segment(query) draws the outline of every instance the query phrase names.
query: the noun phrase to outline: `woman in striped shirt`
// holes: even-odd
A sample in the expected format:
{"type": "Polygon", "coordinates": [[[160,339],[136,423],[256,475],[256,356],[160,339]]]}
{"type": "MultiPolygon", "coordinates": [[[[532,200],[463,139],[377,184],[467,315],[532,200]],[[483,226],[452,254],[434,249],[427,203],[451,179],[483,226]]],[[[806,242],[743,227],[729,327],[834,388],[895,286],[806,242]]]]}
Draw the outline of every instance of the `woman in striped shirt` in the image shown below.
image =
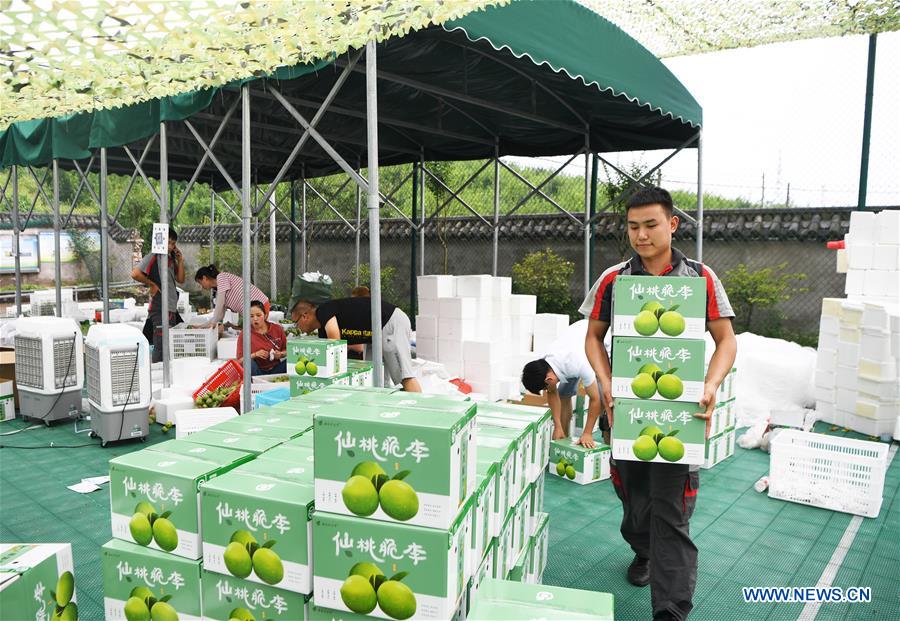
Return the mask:
{"type": "MultiPolygon", "coordinates": [[[[241,277],[231,273],[219,271],[214,264],[199,269],[195,276],[196,282],[205,290],[214,289],[216,301],[214,317],[205,327],[211,327],[219,323],[223,320],[226,310],[231,310],[239,315],[243,315],[244,305],[243,289],[244,283],[241,277]]],[[[250,288],[250,295],[251,301],[258,301],[262,303],[267,317],[270,309],[270,304],[268,298],[261,290],[251,283],[250,288]]]]}

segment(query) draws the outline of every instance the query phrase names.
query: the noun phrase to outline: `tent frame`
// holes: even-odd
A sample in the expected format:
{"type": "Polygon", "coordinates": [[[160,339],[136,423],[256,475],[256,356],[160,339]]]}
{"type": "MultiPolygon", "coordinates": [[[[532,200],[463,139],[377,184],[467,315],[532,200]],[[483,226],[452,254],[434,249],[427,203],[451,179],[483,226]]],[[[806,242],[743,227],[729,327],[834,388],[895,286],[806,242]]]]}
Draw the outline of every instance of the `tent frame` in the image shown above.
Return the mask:
{"type": "MultiPolygon", "coordinates": [[[[188,118],[182,122],[204,152],[178,202],[170,199],[168,147],[168,133],[177,122],[160,122],[158,134],[148,138],[138,158],[127,144],[122,147],[135,170],[112,218],[108,216],[107,173],[107,148],[100,148],[100,190],[98,196],[88,179],[96,154],[91,155],[84,170],[73,160],[80,182],[65,224],[72,215],[84,186],[101,210],[101,258],[104,321],[108,321],[108,225],[115,222],[139,174],[160,208],[159,222],[167,223],[176,217],[209,161],[240,199],[240,214],[213,188],[210,200],[210,258],[215,258],[216,198],[241,222],[242,274],[244,281],[244,316],[249,315],[252,243],[260,226],[251,227],[251,220],[261,216],[269,222],[271,291],[275,292],[275,213],[280,213],[291,225],[292,268],[297,232],[301,246],[300,271],[307,272],[308,189],[354,233],[358,284],[362,222],[362,193],[366,194],[373,335],[372,360],[381,360],[381,322],[380,235],[380,208],[382,203],[396,211],[409,226],[413,261],[418,253],[418,275],[425,275],[425,229],[451,201],[459,203],[492,230],[492,274],[498,274],[499,234],[505,218],[513,215],[526,201],[536,196],[584,228],[584,292],[591,286],[592,229],[600,214],[622,199],[682,149],[695,145],[698,152],[698,207],[696,219],[679,210],[680,215],[697,225],[697,257],[702,257],[702,139],[700,131],[638,179],[619,170],[590,147],[586,123],[565,101],[560,101],[581,124],[573,125],[378,70],[376,45],[373,41],[351,59],[336,59],[335,64],[343,70],[322,103],[283,95],[271,81],[260,91],[252,91],[249,83],[222,92],[237,91],[237,96],[222,116],[214,135],[207,143],[188,118]],[[550,128],[585,136],[584,146],[538,184],[531,183],[500,158],[499,140],[478,119],[451,103],[457,101],[536,122],[550,128]],[[252,96],[277,100],[300,127],[297,141],[265,192],[253,187],[251,151],[251,112],[252,96]],[[326,112],[358,118],[362,113],[331,106],[350,73],[364,73],[366,80],[367,178],[362,176],[358,160],[354,168],[315,128],[326,112]],[[463,134],[379,115],[377,104],[377,82],[381,80],[405,86],[434,98],[449,109],[467,118],[483,136],[463,134]],[[454,191],[425,165],[424,147],[408,136],[404,129],[492,145],[494,155],[454,191]],[[299,188],[301,224],[295,223],[297,183],[279,203],[275,198],[276,189],[311,137],[331,158],[349,178],[329,200],[306,179],[305,167],[301,167],[299,188]],[[380,191],[378,135],[379,127],[405,137],[412,145],[395,151],[418,154],[418,160],[396,188],[385,194],[380,191]],[[542,189],[582,154],[585,162],[585,185],[583,218],[565,209],[542,189]],[[591,175],[591,162],[599,159],[627,177],[630,182],[621,195],[596,211],[596,172],[591,175]],[[227,125],[241,123],[241,184],[233,179],[214,152],[227,125]],[[493,214],[487,219],[460,196],[467,186],[490,166],[493,171],[493,214]],[[504,214],[500,210],[500,171],[506,170],[530,189],[524,198],[504,214]],[[355,225],[339,213],[331,202],[350,180],[354,182],[357,202],[355,225]],[[159,192],[153,185],[143,165],[155,139],[159,140],[159,192]],[[427,216],[425,201],[427,177],[450,195],[427,216]],[[413,218],[408,217],[392,199],[409,180],[413,186],[413,218]],[[311,120],[299,111],[299,107],[317,108],[311,120]],[[290,199],[291,218],[281,208],[285,200],[290,199]],[[364,52],[366,60],[364,68],[357,64],[364,52]],[[240,106],[240,121],[231,118],[240,106]]],[[[38,197],[33,202],[24,226],[20,226],[18,203],[18,166],[13,166],[0,195],[7,204],[12,203],[17,312],[21,314],[21,275],[19,234],[26,227],[38,197]],[[12,201],[6,196],[6,187],[12,184],[12,201]]],[[[53,207],[57,272],[59,268],[59,218],[58,160],[52,160],[53,199],[48,199],[43,188],[49,170],[40,181],[29,165],[28,169],[38,183],[39,194],[53,207]]],[[[163,352],[164,386],[171,384],[167,321],[163,321],[163,352]]],[[[250,326],[244,321],[242,358],[246,367],[250,364],[250,326]]],[[[168,278],[162,278],[162,317],[168,317],[168,278]]],[[[245,410],[251,405],[250,374],[246,373],[243,388],[245,410]]],[[[375,385],[383,385],[383,368],[375,363],[375,385]]],[[[161,270],[167,271],[168,255],[161,255],[161,270]]],[[[553,92],[535,79],[532,88],[553,92]]],[[[56,284],[58,303],[61,284],[58,278],[56,284]]]]}

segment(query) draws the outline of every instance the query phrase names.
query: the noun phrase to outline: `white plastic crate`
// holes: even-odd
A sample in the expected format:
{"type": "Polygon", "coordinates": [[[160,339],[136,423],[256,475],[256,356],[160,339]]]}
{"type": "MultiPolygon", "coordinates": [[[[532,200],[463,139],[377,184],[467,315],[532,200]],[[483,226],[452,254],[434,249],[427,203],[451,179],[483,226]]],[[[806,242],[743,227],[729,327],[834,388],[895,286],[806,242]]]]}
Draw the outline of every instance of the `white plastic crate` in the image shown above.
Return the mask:
{"type": "Polygon", "coordinates": [[[881,507],[884,483],[888,460],[888,445],[878,443],[785,429],[772,440],[771,447],[769,497],[869,517],[877,517],[881,507]]]}
{"type": "Polygon", "coordinates": [[[203,329],[199,328],[189,328],[177,326],[169,329],[170,355],[172,359],[191,357],[204,357],[212,360],[216,359],[217,327],[203,329]]]}

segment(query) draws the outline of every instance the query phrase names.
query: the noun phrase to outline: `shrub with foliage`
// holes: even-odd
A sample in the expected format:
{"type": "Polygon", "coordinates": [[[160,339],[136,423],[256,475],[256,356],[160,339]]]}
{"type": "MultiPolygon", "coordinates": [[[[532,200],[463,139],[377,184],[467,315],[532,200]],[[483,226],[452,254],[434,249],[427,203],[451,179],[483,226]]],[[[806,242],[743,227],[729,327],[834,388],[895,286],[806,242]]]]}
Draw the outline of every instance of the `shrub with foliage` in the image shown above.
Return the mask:
{"type": "MultiPolygon", "coordinates": [[[[808,290],[797,284],[807,278],[804,273],[789,273],[783,272],[788,263],[781,264],[752,271],[745,264],[741,264],[725,273],[723,280],[729,299],[736,314],[735,325],[736,331],[751,331],[754,327],[754,314],[757,319],[768,314],[771,323],[780,324],[781,315],[777,308],[778,304],[790,300],[794,293],[808,290]]],[[[781,336],[769,330],[767,336],[781,336]]]]}
{"type": "Polygon", "coordinates": [[[513,292],[523,294],[537,295],[537,312],[542,313],[554,313],[567,314],[573,317],[578,313],[570,289],[570,284],[574,275],[574,264],[548,249],[531,253],[512,266],[513,292]]]}

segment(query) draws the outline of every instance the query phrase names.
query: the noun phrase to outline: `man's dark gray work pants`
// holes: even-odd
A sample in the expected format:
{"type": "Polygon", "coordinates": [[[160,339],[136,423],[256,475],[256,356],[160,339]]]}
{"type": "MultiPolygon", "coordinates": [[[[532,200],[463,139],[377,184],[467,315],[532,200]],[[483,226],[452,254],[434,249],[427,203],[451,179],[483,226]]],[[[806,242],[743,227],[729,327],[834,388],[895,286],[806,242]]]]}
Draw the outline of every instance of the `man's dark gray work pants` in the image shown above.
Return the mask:
{"type": "Polygon", "coordinates": [[[690,537],[689,521],[694,509],[699,485],[699,472],[691,472],[689,465],[638,462],[618,460],[612,464],[611,477],[616,493],[622,502],[624,510],[621,532],[624,538],[639,557],[650,560],[650,575],[651,597],[654,618],[686,619],[692,608],[692,598],[697,578],[697,549],[690,537]]]}

